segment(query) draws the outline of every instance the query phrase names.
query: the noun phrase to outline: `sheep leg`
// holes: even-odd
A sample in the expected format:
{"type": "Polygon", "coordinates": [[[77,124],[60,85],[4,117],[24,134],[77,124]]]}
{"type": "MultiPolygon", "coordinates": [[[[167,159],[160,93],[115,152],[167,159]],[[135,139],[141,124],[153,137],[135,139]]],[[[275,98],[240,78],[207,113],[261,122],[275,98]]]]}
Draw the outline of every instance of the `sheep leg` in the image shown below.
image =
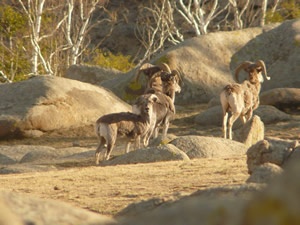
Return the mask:
{"type": "Polygon", "coordinates": [[[95,155],[96,157],[96,163],[98,166],[100,159],[100,157],[101,149],[104,145],[106,141],[105,140],[103,137],[100,137],[100,141],[97,147],[95,155]]]}
{"type": "Polygon", "coordinates": [[[149,143],[149,141],[152,135],[154,130],[155,130],[155,123],[153,123],[149,128],[144,137],[143,140],[144,147],[147,147],[149,143]]]}
{"type": "Polygon", "coordinates": [[[163,125],[162,138],[162,140],[166,140],[165,139],[167,135],[167,133],[169,126],[169,121],[170,120],[166,119],[163,125]]]}
{"type": "Polygon", "coordinates": [[[134,150],[139,149],[140,149],[140,135],[139,135],[135,138],[134,149],[134,150]]]}
{"type": "Polygon", "coordinates": [[[238,112],[233,113],[232,115],[229,119],[228,124],[229,135],[229,139],[232,139],[232,126],[233,124],[239,116],[241,114],[238,112]]]}
{"type": "Polygon", "coordinates": [[[240,115],[240,118],[243,124],[247,123],[245,122],[247,121],[245,116],[244,115],[240,115]]]}
{"type": "Polygon", "coordinates": [[[223,135],[226,140],[227,137],[227,124],[228,116],[228,112],[224,112],[223,115],[223,135]]]}
{"type": "Polygon", "coordinates": [[[111,141],[111,142],[107,144],[107,149],[105,155],[105,160],[109,160],[110,156],[111,153],[115,143],[115,141],[111,141]]]}
{"type": "Polygon", "coordinates": [[[128,153],[130,148],[131,142],[129,140],[126,145],[125,153],[128,153]]]}
{"type": "Polygon", "coordinates": [[[158,125],[156,128],[155,126],[153,133],[153,137],[156,138],[158,137],[159,129],[158,125]]]}
{"type": "Polygon", "coordinates": [[[247,121],[248,121],[252,118],[253,114],[253,112],[252,108],[250,109],[249,110],[246,115],[247,121]]]}

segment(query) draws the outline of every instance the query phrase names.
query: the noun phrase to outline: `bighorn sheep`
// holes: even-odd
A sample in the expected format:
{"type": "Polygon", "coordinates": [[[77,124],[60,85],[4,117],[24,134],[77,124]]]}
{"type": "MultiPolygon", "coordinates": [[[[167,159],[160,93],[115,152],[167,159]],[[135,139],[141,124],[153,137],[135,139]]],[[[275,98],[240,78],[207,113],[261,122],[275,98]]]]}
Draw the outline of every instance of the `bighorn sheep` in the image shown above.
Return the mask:
{"type": "Polygon", "coordinates": [[[136,114],[128,112],[124,112],[108,114],[101,117],[97,120],[95,126],[97,135],[100,141],[96,150],[96,164],[99,164],[101,150],[105,143],[107,144],[107,148],[104,154],[105,160],[108,160],[115,144],[117,137],[121,136],[125,136],[127,141],[126,154],[129,150],[130,144],[133,138],[135,140],[135,144],[134,148],[136,149],[140,147],[140,136],[144,136],[150,127],[151,122],[153,113],[153,104],[157,101],[158,97],[153,94],[146,94],[148,95],[143,95],[138,98],[139,103],[139,114],[136,114]]]}
{"type": "Polygon", "coordinates": [[[261,87],[261,83],[263,82],[263,78],[260,72],[263,72],[266,79],[269,80],[271,79],[267,75],[265,64],[262,60],[258,60],[255,64],[249,61],[246,61],[239,65],[236,70],[235,73],[236,80],[239,82],[238,76],[240,71],[243,69],[248,73],[248,79],[241,84],[236,83],[225,86],[220,95],[220,99],[223,111],[223,134],[224,138],[227,138],[227,127],[228,111],[232,111],[232,114],[228,121],[229,139],[232,139],[232,125],[239,116],[243,124],[252,118],[253,112],[259,105],[259,95],[261,87]]]}
{"type": "MultiPolygon", "coordinates": [[[[170,120],[175,113],[175,108],[174,104],[175,98],[175,93],[181,91],[182,80],[180,75],[177,70],[171,70],[167,64],[163,63],[157,66],[147,63],[142,65],[136,75],[136,82],[138,82],[139,75],[142,71],[148,78],[147,87],[144,93],[153,93],[157,95],[159,100],[154,104],[153,115],[155,119],[151,120],[154,122],[149,126],[151,127],[148,131],[144,137],[144,143],[148,144],[150,138],[154,131],[154,138],[158,137],[159,126],[163,125],[162,140],[166,136],[168,129],[170,120]]],[[[135,108],[139,106],[139,101],[135,101],[137,102],[133,106],[133,112],[137,112],[135,108]]]]}
{"type": "Polygon", "coordinates": [[[166,91],[168,91],[167,83],[167,79],[170,79],[172,76],[177,82],[177,87],[175,88],[175,92],[180,92],[180,86],[182,82],[181,76],[177,70],[171,70],[167,64],[163,63],[159,65],[153,65],[149,63],[144,63],[137,72],[135,76],[136,83],[137,82],[138,82],[140,74],[143,72],[148,78],[147,85],[145,92],[146,93],[150,92],[149,91],[149,90],[156,91],[161,91],[165,93],[163,89],[164,87],[166,91]],[[165,84],[163,88],[163,84],[164,82],[162,81],[163,77],[165,79],[165,84]]]}
{"type": "MultiPolygon", "coordinates": [[[[153,123],[149,126],[151,127],[148,131],[144,137],[144,143],[148,144],[152,133],[155,139],[158,136],[159,126],[163,125],[162,139],[164,139],[167,134],[170,119],[172,118],[175,113],[175,108],[174,104],[175,98],[175,92],[180,92],[181,90],[179,83],[182,82],[179,73],[175,70],[171,71],[166,63],[164,68],[168,68],[168,72],[164,71],[158,72],[150,78],[148,84],[148,88],[145,93],[153,93],[157,95],[159,100],[154,105],[153,112],[154,116],[153,123]],[[162,87],[158,89],[157,86],[152,87],[151,79],[156,79],[156,77],[160,77],[162,82],[162,87]]],[[[133,111],[138,113],[135,107],[140,105],[139,101],[135,101],[137,102],[133,106],[133,111]]]]}
{"type": "MultiPolygon", "coordinates": [[[[173,100],[168,96],[161,92],[155,92],[155,96],[156,95],[158,99],[153,105],[153,115],[152,119],[150,123],[150,127],[146,133],[145,133],[143,141],[144,141],[144,145],[147,146],[149,142],[149,140],[153,133],[154,131],[154,138],[158,137],[159,126],[163,125],[162,140],[167,134],[170,119],[172,118],[175,113],[175,107],[173,103],[173,100]]],[[[133,110],[135,113],[139,113],[137,109],[139,109],[141,104],[140,100],[142,99],[138,98],[136,102],[133,106],[133,110]]]]}

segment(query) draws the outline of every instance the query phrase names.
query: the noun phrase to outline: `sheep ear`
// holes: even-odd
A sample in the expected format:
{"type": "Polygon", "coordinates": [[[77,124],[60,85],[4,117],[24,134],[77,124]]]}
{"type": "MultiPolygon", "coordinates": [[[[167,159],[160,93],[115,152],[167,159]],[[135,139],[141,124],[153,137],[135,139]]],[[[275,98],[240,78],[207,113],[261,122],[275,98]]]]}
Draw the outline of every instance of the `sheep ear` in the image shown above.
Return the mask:
{"type": "Polygon", "coordinates": [[[155,102],[159,101],[158,100],[158,97],[154,94],[153,93],[150,97],[150,99],[151,99],[155,102]]]}

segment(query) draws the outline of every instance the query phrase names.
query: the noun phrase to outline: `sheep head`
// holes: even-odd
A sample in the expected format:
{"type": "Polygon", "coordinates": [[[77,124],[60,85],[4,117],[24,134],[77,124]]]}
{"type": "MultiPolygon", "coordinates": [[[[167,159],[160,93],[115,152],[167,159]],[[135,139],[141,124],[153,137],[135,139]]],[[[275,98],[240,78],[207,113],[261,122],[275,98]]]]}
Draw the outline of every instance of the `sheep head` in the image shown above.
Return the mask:
{"type": "Polygon", "coordinates": [[[171,73],[171,71],[169,67],[166,63],[163,63],[159,65],[154,65],[149,63],[145,63],[140,67],[135,76],[135,81],[138,82],[140,74],[141,73],[143,72],[148,78],[149,79],[155,74],[160,71],[164,71],[170,73],[171,73]]]}
{"type": "Polygon", "coordinates": [[[173,87],[175,91],[179,93],[181,90],[180,84],[182,84],[183,83],[180,75],[178,71],[173,69],[171,73],[167,73],[165,72],[161,74],[161,79],[163,83],[163,89],[165,89],[167,87],[173,87]]]}
{"type": "Polygon", "coordinates": [[[261,81],[258,76],[259,72],[263,72],[266,79],[270,81],[270,77],[268,76],[267,75],[265,63],[261,60],[259,60],[255,63],[248,61],[246,61],[240,64],[237,68],[235,72],[235,77],[237,82],[239,82],[239,73],[242,69],[246,72],[248,73],[248,80],[252,83],[257,82],[257,78],[260,82],[261,81]]]}

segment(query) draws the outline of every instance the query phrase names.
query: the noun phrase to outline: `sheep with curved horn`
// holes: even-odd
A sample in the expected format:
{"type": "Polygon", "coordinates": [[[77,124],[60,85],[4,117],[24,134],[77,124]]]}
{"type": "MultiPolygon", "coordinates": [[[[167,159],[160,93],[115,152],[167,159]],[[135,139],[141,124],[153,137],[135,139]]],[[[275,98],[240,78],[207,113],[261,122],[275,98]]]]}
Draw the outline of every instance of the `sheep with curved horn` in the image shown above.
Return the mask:
{"type": "Polygon", "coordinates": [[[259,105],[259,95],[261,87],[261,83],[263,82],[263,78],[260,72],[263,72],[267,80],[270,80],[270,77],[268,77],[265,64],[262,60],[258,60],[255,64],[249,61],[245,61],[238,66],[235,72],[235,76],[237,81],[239,81],[239,72],[243,69],[248,75],[248,79],[241,84],[230,84],[224,87],[224,88],[220,94],[220,99],[223,111],[223,134],[224,138],[227,138],[227,119],[228,123],[229,139],[232,139],[232,125],[239,116],[243,124],[252,118],[253,112],[259,105]],[[228,119],[228,113],[230,110],[232,113],[231,117],[228,119]]]}

